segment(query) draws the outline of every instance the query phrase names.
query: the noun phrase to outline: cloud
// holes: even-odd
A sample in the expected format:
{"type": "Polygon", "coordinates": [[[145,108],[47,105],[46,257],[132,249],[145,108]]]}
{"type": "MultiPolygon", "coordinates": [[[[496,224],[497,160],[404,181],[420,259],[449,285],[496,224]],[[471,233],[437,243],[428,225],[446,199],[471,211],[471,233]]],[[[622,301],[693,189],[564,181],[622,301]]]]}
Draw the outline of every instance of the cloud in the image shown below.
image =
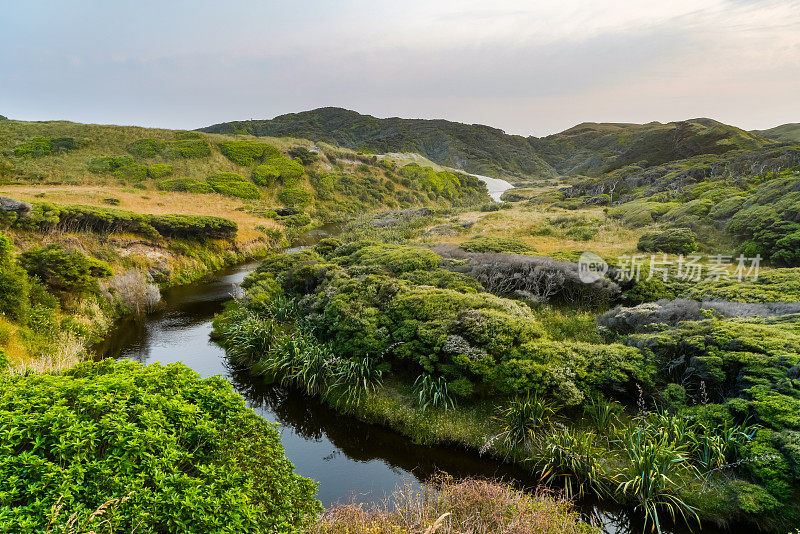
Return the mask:
{"type": "Polygon", "coordinates": [[[32,2],[13,6],[0,26],[0,69],[6,77],[0,87],[0,112],[23,119],[66,118],[187,128],[239,118],[262,118],[323,105],[340,105],[381,116],[408,115],[487,123],[517,133],[550,133],[584,120],[644,121],[678,119],[707,114],[751,128],[800,120],[796,94],[800,84],[800,1],[680,0],[659,3],[623,0],[497,1],[383,2],[352,0],[337,2],[258,3],[232,0],[224,4],[208,1],[158,3],[148,0],[133,4],[32,2]]]}

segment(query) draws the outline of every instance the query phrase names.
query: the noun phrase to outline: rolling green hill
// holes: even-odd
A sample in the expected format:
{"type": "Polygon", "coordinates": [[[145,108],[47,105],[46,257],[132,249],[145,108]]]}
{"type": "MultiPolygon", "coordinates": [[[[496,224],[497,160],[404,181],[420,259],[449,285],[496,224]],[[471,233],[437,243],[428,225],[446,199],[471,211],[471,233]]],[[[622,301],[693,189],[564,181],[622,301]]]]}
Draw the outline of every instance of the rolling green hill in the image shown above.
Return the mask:
{"type": "Polygon", "coordinates": [[[203,128],[202,132],[264,136],[291,136],[332,143],[349,148],[369,152],[416,152],[437,163],[474,173],[515,179],[551,177],[557,175],[597,175],[633,164],[646,167],[704,154],[719,154],[738,149],[757,149],[776,142],[711,119],[701,118],[663,124],[656,122],[645,124],[607,123],[583,123],[557,134],[541,138],[510,135],[498,129],[482,125],[471,125],[443,120],[434,120],[391,118],[382,119],[340,108],[328,107],[304,112],[282,115],[270,120],[255,120],[223,123],[203,128]]]}
{"type": "Polygon", "coordinates": [[[753,130],[752,133],[756,134],[769,139],[788,142],[800,142],[800,123],[788,123],[773,128],[762,130],[753,130]]]}
{"type": "Polygon", "coordinates": [[[305,112],[282,115],[270,120],[261,120],[230,122],[202,128],[203,132],[233,134],[237,133],[261,136],[291,136],[332,143],[348,148],[377,153],[416,152],[439,164],[461,169],[473,173],[499,177],[553,176],[554,170],[535,153],[526,137],[508,134],[498,129],[482,125],[470,125],[443,120],[434,120],[391,118],[382,119],[340,108],[328,107],[305,112]]]}

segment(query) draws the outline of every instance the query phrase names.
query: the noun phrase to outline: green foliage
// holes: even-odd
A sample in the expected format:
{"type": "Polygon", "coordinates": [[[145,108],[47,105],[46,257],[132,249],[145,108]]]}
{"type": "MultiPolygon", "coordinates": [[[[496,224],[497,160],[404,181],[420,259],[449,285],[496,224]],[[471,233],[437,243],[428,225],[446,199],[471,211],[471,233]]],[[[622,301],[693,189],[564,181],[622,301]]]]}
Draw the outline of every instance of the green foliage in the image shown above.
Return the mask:
{"type": "Polygon", "coordinates": [[[241,140],[237,141],[226,141],[219,144],[220,152],[237,165],[246,166],[251,166],[258,162],[280,157],[280,152],[274,146],[254,141],[241,140]]]}
{"type": "Polygon", "coordinates": [[[146,165],[134,164],[130,164],[119,167],[113,171],[113,175],[118,178],[125,181],[141,182],[148,177],[148,168],[146,165]]]}
{"type": "Polygon", "coordinates": [[[518,239],[512,238],[495,237],[487,236],[474,236],[467,241],[461,244],[459,247],[468,252],[488,253],[487,252],[524,254],[536,251],[531,247],[518,239]]]}
{"type": "Polygon", "coordinates": [[[96,280],[113,274],[109,265],[99,260],[87,256],[76,250],[68,251],[58,244],[51,244],[46,246],[27,251],[20,255],[20,265],[32,276],[36,276],[49,287],[56,291],[69,292],[82,292],[96,285],[96,280]]]}
{"type": "Polygon", "coordinates": [[[304,172],[303,166],[295,161],[286,158],[281,156],[277,156],[268,160],[264,163],[256,167],[253,171],[252,180],[258,185],[269,187],[279,184],[289,187],[297,185],[304,172]]]}
{"type": "Polygon", "coordinates": [[[446,410],[454,408],[454,401],[448,390],[447,380],[443,376],[436,377],[426,374],[420,374],[414,382],[415,394],[419,407],[423,412],[432,407],[440,407],[446,410]]]}
{"type": "Polygon", "coordinates": [[[51,138],[45,137],[35,137],[30,140],[14,147],[13,154],[18,157],[27,158],[36,158],[54,154],[62,153],[77,149],[79,148],[79,144],[74,138],[68,137],[51,138]]]}
{"type": "Polygon", "coordinates": [[[126,498],[124,504],[109,507],[102,517],[107,522],[103,532],[140,530],[150,532],[262,531],[288,533],[301,532],[321,508],[314,498],[315,484],[296,475],[284,455],[276,429],[249,410],[227,382],[217,377],[203,380],[182,364],[142,366],[132,362],[115,363],[109,360],[81,364],[59,375],[0,376],[0,422],[8,436],[0,444],[0,488],[5,497],[0,503],[0,523],[18,532],[45,532],[57,503],[61,508],[54,527],[66,529],[71,514],[83,519],[109,500],[126,498]]]}
{"type": "Polygon", "coordinates": [[[193,193],[214,193],[214,188],[208,182],[186,177],[181,177],[164,180],[157,183],[157,189],[165,191],[177,191],[193,193]]]}
{"type": "Polygon", "coordinates": [[[278,198],[283,204],[291,208],[300,209],[307,206],[311,200],[311,194],[306,190],[298,188],[288,188],[281,192],[278,198]]]}
{"type": "Polygon", "coordinates": [[[637,244],[637,248],[641,251],[646,252],[662,252],[672,254],[682,254],[687,255],[697,250],[696,234],[689,228],[670,228],[662,231],[647,232],[641,236],[637,244]]]}
{"type": "Polygon", "coordinates": [[[160,234],[165,237],[176,238],[185,238],[198,240],[213,239],[232,239],[237,235],[238,225],[233,221],[219,217],[194,215],[173,214],[171,215],[154,215],[149,217],[149,224],[160,234]]]}
{"type": "Polygon", "coordinates": [[[173,167],[171,165],[161,164],[154,164],[147,167],[147,173],[150,178],[155,179],[160,179],[172,175],[173,171],[173,167]]]}
{"type": "Polygon", "coordinates": [[[503,409],[498,419],[503,427],[500,437],[510,446],[521,445],[525,444],[532,440],[536,431],[549,426],[551,417],[556,413],[555,406],[537,395],[528,394],[523,397],[517,397],[512,400],[507,407],[503,409]]]}
{"type": "Polygon", "coordinates": [[[193,158],[207,157],[211,155],[211,146],[200,136],[189,136],[178,134],[178,139],[173,141],[163,141],[150,138],[145,138],[139,139],[127,145],[126,150],[130,153],[141,158],[147,158],[162,157],[166,159],[193,158]]]}
{"type": "Polygon", "coordinates": [[[13,244],[10,238],[4,234],[0,233],[0,314],[8,316],[18,321],[24,319],[28,311],[30,303],[30,285],[25,270],[18,265],[13,256],[13,244]]]}
{"type": "Polygon", "coordinates": [[[129,156],[102,156],[90,159],[87,164],[89,172],[96,173],[112,172],[122,167],[134,165],[133,159],[129,156]]]}
{"type": "Polygon", "coordinates": [[[289,150],[289,154],[292,158],[301,162],[305,166],[310,165],[316,162],[320,157],[314,152],[309,151],[306,147],[297,146],[289,150]]]}
{"type": "Polygon", "coordinates": [[[228,196],[249,199],[259,199],[261,195],[256,186],[238,174],[229,172],[222,172],[208,176],[206,180],[216,192],[228,196]]]}

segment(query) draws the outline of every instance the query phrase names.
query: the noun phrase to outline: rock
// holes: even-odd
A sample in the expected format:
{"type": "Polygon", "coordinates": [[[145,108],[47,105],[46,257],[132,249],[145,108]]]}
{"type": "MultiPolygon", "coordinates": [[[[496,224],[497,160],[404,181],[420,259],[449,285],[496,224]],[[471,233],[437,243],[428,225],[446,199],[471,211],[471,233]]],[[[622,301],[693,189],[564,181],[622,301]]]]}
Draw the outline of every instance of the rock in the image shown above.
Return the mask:
{"type": "Polygon", "coordinates": [[[26,202],[20,201],[6,197],[0,197],[0,213],[16,212],[21,217],[27,216],[27,214],[32,210],[32,205],[26,202]]]}
{"type": "Polygon", "coordinates": [[[275,213],[279,216],[290,216],[295,215],[299,213],[298,211],[292,208],[280,208],[275,210],[275,213]]]}
{"type": "Polygon", "coordinates": [[[444,224],[442,225],[434,226],[426,231],[424,235],[452,235],[458,232],[452,224],[444,224]]]}

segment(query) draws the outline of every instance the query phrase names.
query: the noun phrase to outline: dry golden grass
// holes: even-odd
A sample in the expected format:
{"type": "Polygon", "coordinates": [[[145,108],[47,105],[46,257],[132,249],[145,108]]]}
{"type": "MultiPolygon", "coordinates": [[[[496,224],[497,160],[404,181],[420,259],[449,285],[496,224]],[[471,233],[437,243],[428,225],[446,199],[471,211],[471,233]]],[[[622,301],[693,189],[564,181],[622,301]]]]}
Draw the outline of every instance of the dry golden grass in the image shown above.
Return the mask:
{"type": "Polygon", "coordinates": [[[457,222],[471,222],[475,224],[466,231],[457,235],[426,236],[425,240],[436,243],[446,243],[458,245],[475,236],[483,236],[515,238],[534,248],[539,254],[552,254],[558,252],[583,251],[592,251],[604,257],[615,257],[625,254],[636,253],[636,245],[639,238],[646,229],[632,229],[624,227],[614,220],[606,217],[600,207],[568,211],[557,208],[528,208],[516,203],[513,209],[488,213],[478,212],[467,212],[460,215],[457,222]],[[549,225],[548,220],[558,217],[571,217],[596,221],[593,225],[600,231],[589,241],[574,240],[563,236],[563,232],[559,232],[555,235],[536,235],[538,230],[549,225]]]}
{"type": "Polygon", "coordinates": [[[30,185],[8,185],[0,187],[0,195],[7,196],[26,201],[45,201],[57,204],[75,204],[110,207],[103,199],[116,198],[120,200],[118,208],[146,214],[173,214],[214,215],[235,221],[239,226],[238,241],[250,241],[264,235],[254,227],[258,224],[268,227],[279,226],[275,221],[250,214],[243,210],[242,200],[215,194],[195,194],[179,192],[165,192],[154,190],[139,190],[121,186],[71,185],[34,186],[30,185]]]}

